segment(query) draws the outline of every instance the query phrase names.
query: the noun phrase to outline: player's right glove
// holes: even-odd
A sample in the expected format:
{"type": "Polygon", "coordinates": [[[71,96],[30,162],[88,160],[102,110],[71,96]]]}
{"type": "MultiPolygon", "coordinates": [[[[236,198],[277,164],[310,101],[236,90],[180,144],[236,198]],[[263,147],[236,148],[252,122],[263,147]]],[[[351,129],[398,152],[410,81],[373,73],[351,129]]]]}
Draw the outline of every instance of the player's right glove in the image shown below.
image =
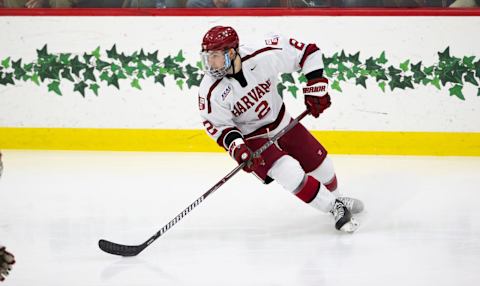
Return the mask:
{"type": "Polygon", "coordinates": [[[312,79],[307,82],[307,86],[303,88],[303,92],[305,97],[305,104],[307,108],[314,117],[318,118],[321,113],[331,105],[331,101],[328,92],[328,79],[324,78],[318,78],[316,79],[312,79]]]}
{"type": "Polygon", "coordinates": [[[247,146],[242,138],[237,138],[230,144],[229,148],[229,152],[230,156],[236,160],[240,164],[247,162],[243,169],[245,171],[249,173],[251,172],[259,166],[265,164],[261,156],[253,157],[253,152],[247,146]]]}
{"type": "Polygon", "coordinates": [[[0,247],[0,281],[1,281],[5,280],[6,276],[8,276],[10,269],[11,271],[12,266],[15,262],[14,255],[5,250],[5,247],[1,246],[0,247]]]}

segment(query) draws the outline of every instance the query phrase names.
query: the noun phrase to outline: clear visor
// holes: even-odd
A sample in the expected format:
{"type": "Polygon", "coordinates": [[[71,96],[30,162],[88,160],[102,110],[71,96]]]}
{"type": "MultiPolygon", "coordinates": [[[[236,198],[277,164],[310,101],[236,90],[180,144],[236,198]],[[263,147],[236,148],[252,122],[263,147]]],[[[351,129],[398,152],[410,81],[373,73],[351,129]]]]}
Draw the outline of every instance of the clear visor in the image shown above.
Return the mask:
{"type": "Polygon", "coordinates": [[[213,77],[218,79],[223,78],[226,74],[231,65],[231,61],[228,55],[227,51],[204,51],[200,53],[203,66],[205,72],[213,77]]]}

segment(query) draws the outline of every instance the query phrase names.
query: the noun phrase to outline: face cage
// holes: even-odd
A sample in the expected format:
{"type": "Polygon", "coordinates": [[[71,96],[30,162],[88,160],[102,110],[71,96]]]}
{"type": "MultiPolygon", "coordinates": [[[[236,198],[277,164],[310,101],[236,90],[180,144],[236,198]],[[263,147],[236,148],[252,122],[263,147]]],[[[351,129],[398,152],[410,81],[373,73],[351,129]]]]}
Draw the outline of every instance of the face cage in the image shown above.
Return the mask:
{"type": "Polygon", "coordinates": [[[216,79],[220,79],[224,77],[226,75],[228,70],[231,66],[231,60],[228,54],[228,51],[224,51],[224,66],[216,69],[210,66],[208,59],[210,55],[208,50],[200,53],[202,62],[204,68],[204,72],[216,79]]]}

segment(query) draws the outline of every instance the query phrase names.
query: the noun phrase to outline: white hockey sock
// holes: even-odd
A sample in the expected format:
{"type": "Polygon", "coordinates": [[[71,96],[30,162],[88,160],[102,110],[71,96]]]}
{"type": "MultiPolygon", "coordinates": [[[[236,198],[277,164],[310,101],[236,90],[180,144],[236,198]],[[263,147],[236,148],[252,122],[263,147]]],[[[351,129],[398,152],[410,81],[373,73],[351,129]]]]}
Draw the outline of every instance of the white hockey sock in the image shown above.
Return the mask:
{"type": "Polygon", "coordinates": [[[337,189],[337,180],[332,160],[327,155],[323,162],[314,170],[308,173],[310,175],[314,177],[319,181],[333,194],[337,197],[342,196],[337,189]]]}

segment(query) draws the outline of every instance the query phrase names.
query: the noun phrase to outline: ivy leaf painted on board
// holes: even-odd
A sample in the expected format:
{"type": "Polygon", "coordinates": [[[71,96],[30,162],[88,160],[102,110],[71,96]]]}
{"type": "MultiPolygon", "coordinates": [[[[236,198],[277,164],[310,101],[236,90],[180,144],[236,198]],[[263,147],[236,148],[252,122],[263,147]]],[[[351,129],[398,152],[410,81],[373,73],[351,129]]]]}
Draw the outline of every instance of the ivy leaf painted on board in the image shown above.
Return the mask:
{"type": "Polygon", "coordinates": [[[386,59],[385,52],[384,50],[376,60],[377,63],[381,64],[385,64],[389,61],[386,59]]]}
{"type": "Polygon", "coordinates": [[[438,55],[441,62],[443,61],[444,62],[448,62],[451,58],[450,54],[450,50],[448,46],[443,52],[438,52],[438,55]]]}
{"type": "Polygon", "coordinates": [[[393,76],[397,76],[397,75],[401,74],[402,70],[398,69],[397,69],[393,66],[389,66],[388,71],[389,75],[393,77],[393,76]]]}
{"type": "Polygon", "coordinates": [[[402,84],[401,83],[401,77],[396,75],[393,75],[391,79],[388,83],[389,86],[392,92],[395,88],[401,88],[402,84]]]}
{"type": "Polygon", "coordinates": [[[107,57],[111,59],[119,59],[119,55],[116,48],[116,45],[113,45],[113,47],[111,49],[106,51],[107,53],[107,57]]]}
{"type": "Polygon", "coordinates": [[[125,67],[125,66],[129,66],[129,65],[132,61],[134,57],[133,55],[131,56],[126,55],[122,52],[118,57],[121,63],[121,65],[125,67]]]}
{"type": "Polygon", "coordinates": [[[171,56],[167,56],[164,60],[163,62],[164,66],[167,70],[172,69],[177,67],[177,65],[174,61],[171,56]]]}
{"type": "Polygon", "coordinates": [[[201,61],[197,61],[196,63],[196,67],[200,69],[198,70],[203,70],[203,65],[201,61]]]}
{"type": "Polygon", "coordinates": [[[131,83],[131,85],[132,87],[137,89],[139,90],[143,89],[141,87],[138,79],[134,79],[131,83]]]}
{"type": "Polygon", "coordinates": [[[470,68],[474,68],[475,65],[474,64],[475,56],[469,56],[471,57],[465,56],[464,55],[462,62],[466,67],[472,69],[470,68]]]}
{"type": "Polygon", "coordinates": [[[13,79],[13,73],[6,73],[5,72],[4,77],[2,72],[0,72],[0,85],[5,85],[5,86],[9,84],[14,85],[15,83],[13,79]]]}
{"type": "Polygon", "coordinates": [[[465,76],[464,78],[466,82],[468,82],[476,86],[478,86],[478,84],[477,80],[476,80],[473,72],[472,71],[468,71],[465,76]]]}
{"type": "Polygon", "coordinates": [[[80,71],[84,69],[86,65],[81,62],[80,61],[78,56],[75,56],[70,62],[70,66],[73,74],[74,74],[78,77],[80,77],[80,71]]]}
{"type": "Polygon", "coordinates": [[[293,74],[287,73],[285,73],[281,75],[282,82],[286,83],[290,83],[295,84],[295,80],[292,75],[293,74]]]}
{"type": "Polygon", "coordinates": [[[360,85],[364,87],[365,89],[366,87],[366,83],[367,77],[362,75],[363,76],[359,76],[356,80],[355,84],[358,85],[360,85]]]}
{"type": "Polygon", "coordinates": [[[20,60],[14,61],[12,59],[12,68],[14,69],[14,73],[15,77],[17,80],[22,78],[27,73],[22,67],[22,59],[18,59],[20,60]]]}
{"type": "Polygon", "coordinates": [[[186,82],[189,89],[190,88],[193,86],[200,86],[201,81],[201,77],[193,76],[191,77],[189,77],[186,82]]]}
{"type": "Polygon", "coordinates": [[[302,73],[298,79],[299,83],[307,83],[308,81],[307,77],[303,74],[302,73]]]}
{"type": "Polygon", "coordinates": [[[83,54],[83,58],[85,61],[85,63],[89,64],[93,56],[93,55],[85,53],[83,54]]]}
{"type": "Polygon", "coordinates": [[[69,64],[71,54],[69,53],[61,53],[59,57],[59,60],[62,64],[67,65],[69,64]]]}
{"type": "Polygon", "coordinates": [[[412,77],[410,76],[405,76],[402,81],[401,83],[402,89],[408,88],[412,89],[414,88],[412,82],[412,77]]]}
{"type": "Polygon", "coordinates": [[[158,51],[156,51],[152,53],[148,53],[147,55],[147,59],[154,64],[159,63],[158,56],[158,51]]]}
{"type": "Polygon", "coordinates": [[[333,76],[336,71],[337,70],[333,68],[329,68],[325,67],[324,69],[325,77],[329,78],[333,77],[333,76]]]}
{"type": "Polygon", "coordinates": [[[384,70],[379,70],[375,76],[376,81],[378,82],[383,80],[386,81],[388,80],[388,77],[386,75],[384,70]]]}
{"type": "Polygon", "coordinates": [[[58,81],[53,81],[49,84],[48,85],[48,91],[52,91],[58,95],[62,96],[62,93],[59,86],[60,86],[60,82],[58,81]]]}
{"type": "Polygon", "coordinates": [[[377,70],[381,69],[381,66],[377,64],[377,61],[372,58],[374,57],[371,57],[367,59],[365,63],[366,69],[366,70],[371,71],[377,70]]]}
{"type": "Polygon", "coordinates": [[[338,61],[341,62],[346,62],[348,59],[344,50],[343,49],[338,57],[338,61]]]}
{"type": "Polygon", "coordinates": [[[85,88],[89,86],[83,81],[78,82],[80,83],[75,83],[74,86],[74,91],[78,92],[83,96],[81,97],[85,97],[85,88]]]}
{"type": "Polygon", "coordinates": [[[98,84],[94,83],[93,83],[89,85],[89,89],[93,91],[96,96],[98,96],[98,91],[100,87],[98,84]]]}
{"type": "Polygon", "coordinates": [[[159,83],[163,86],[165,86],[165,84],[164,80],[166,76],[166,75],[163,74],[159,74],[155,76],[155,83],[159,83]]]}
{"type": "Polygon", "coordinates": [[[386,84],[383,80],[382,82],[379,82],[378,85],[385,94],[385,88],[386,84]]]}
{"type": "Polygon", "coordinates": [[[38,50],[37,48],[36,52],[37,50],[37,57],[40,59],[47,59],[49,56],[47,49],[47,44],[46,44],[41,48],[43,49],[38,50]]]}
{"type": "Polygon", "coordinates": [[[183,52],[184,51],[180,50],[177,55],[174,59],[175,62],[179,63],[183,63],[185,60],[185,58],[183,56],[183,52]]]}
{"type": "Polygon", "coordinates": [[[350,69],[346,71],[346,75],[347,79],[351,79],[356,77],[355,73],[350,69]]]}
{"type": "Polygon", "coordinates": [[[183,86],[184,82],[182,79],[180,79],[176,81],[176,85],[181,89],[179,90],[183,90],[183,86]]]}
{"type": "Polygon", "coordinates": [[[357,53],[352,55],[351,53],[348,57],[348,61],[354,64],[355,65],[360,65],[361,63],[359,59],[360,53],[361,52],[357,52],[357,53]]]}
{"type": "Polygon", "coordinates": [[[290,85],[292,86],[289,86],[287,90],[291,93],[294,98],[297,98],[297,91],[300,89],[296,86],[294,85],[290,85]]]}
{"type": "Polygon", "coordinates": [[[333,64],[333,59],[331,56],[330,58],[325,56],[326,55],[322,54],[322,60],[324,64],[325,67],[328,67],[332,62],[333,64]]]}
{"type": "Polygon", "coordinates": [[[35,74],[32,75],[30,79],[33,82],[38,86],[40,86],[39,75],[35,73],[35,74]]]}
{"type": "Polygon", "coordinates": [[[422,68],[422,61],[421,61],[414,65],[415,64],[410,64],[411,70],[414,74],[413,73],[414,82],[418,84],[419,83],[424,79],[426,78],[426,74],[422,71],[421,66],[422,68]]]}
{"type": "Polygon", "coordinates": [[[462,92],[462,90],[463,86],[458,84],[449,89],[450,95],[450,96],[454,95],[460,99],[463,100],[465,100],[464,96],[462,92]]]}
{"type": "Polygon", "coordinates": [[[99,46],[93,51],[92,51],[91,55],[97,59],[97,61],[100,57],[100,46],[99,46]]]}
{"type": "Polygon", "coordinates": [[[120,88],[117,75],[115,74],[111,75],[107,81],[108,86],[112,85],[116,87],[117,89],[121,89],[120,88]]]}
{"type": "Polygon", "coordinates": [[[435,77],[435,78],[431,80],[431,84],[437,88],[439,90],[441,90],[440,81],[441,80],[437,77],[435,77]]]}
{"type": "Polygon", "coordinates": [[[73,79],[75,78],[73,78],[69,68],[66,68],[62,71],[61,76],[61,77],[67,79],[72,82],[76,81],[73,79]]]}
{"type": "Polygon", "coordinates": [[[84,79],[85,81],[90,80],[94,82],[96,81],[96,79],[94,73],[94,67],[90,67],[92,68],[86,68],[83,74],[84,79]]]}
{"type": "Polygon", "coordinates": [[[186,77],[183,72],[182,70],[178,69],[177,69],[173,72],[174,80],[179,79],[185,79],[186,77]]]}
{"type": "Polygon", "coordinates": [[[5,58],[5,59],[1,61],[1,65],[6,69],[10,67],[10,57],[9,57],[5,58]]]}
{"type": "Polygon", "coordinates": [[[331,88],[334,90],[338,90],[336,91],[342,92],[342,89],[341,88],[338,80],[334,80],[331,86],[331,88]]]}
{"type": "Polygon", "coordinates": [[[147,56],[144,51],[143,48],[142,48],[139,53],[137,57],[138,61],[141,61],[142,62],[147,60],[148,59],[147,56]]]}
{"type": "Polygon", "coordinates": [[[407,72],[409,70],[409,66],[410,60],[407,60],[405,61],[400,64],[400,68],[403,72],[407,72]]]}

